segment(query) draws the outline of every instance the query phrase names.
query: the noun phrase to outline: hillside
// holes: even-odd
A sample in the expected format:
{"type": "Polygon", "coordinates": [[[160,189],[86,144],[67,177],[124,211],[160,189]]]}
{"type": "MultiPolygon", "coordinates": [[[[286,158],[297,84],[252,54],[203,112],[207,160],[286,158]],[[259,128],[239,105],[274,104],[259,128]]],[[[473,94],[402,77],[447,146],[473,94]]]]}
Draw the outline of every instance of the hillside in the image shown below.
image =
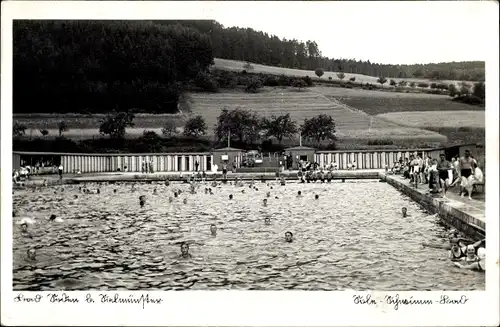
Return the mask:
{"type": "MultiPolygon", "coordinates": [[[[277,75],[298,76],[303,77],[308,76],[312,78],[316,81],[328,81],[330,76],[333,80],[339,80],[337,74],[342,71],[325,71],[322,77],[318,78],[313,70],[305,70],[286,68],[250,63],[252,69],[245,68],[246,62],[218,58],[214,58],[214,68],[239,72],[246,70],[250,73],[259,73],[277,75]]],[[[352,77],[356,78],[355,83],[359,83],[363,84],[367,83],[381,85],[377,83],[378,77],[352,73],[345,73],[344,81],[348,81],[352,77]]],[[[429,84],[436,81],[428,79],[418,78],[391,78],[398,82],[403,81],[419,83],[425,83],[429,84]]],[[[450,84],[454,84],[458,87],[462,81],[456,80],[442,80],[441,83],[450,84]]],[[[394,88],[387,82],[382,86],[385,88],[394,88]]],[[[472,86],[473,82],[468,82],[466,83],[472,86]]]]}
{"type": "Polygon", "coordinates": [[[404,127],[366,114],[361,111],[349,108],[337,101],[332,101],[322,95],[311,90],[299,91],[288,89],[276,89],[270,88],[258,94],[231,92],[212,94],[194,93],[190,94],[192,115],[202,115],[210,129],[214,126],[222,108],[240,108],[254,111],[263,116],[279,115],[290,113],[291,117],[300,125],[305,119],[321,114],[331,115],[336,121],[337,137],[342,138],[412,138],[433,139],[442,142],[445,138],[437,133],[420,129],[404,127]]]}

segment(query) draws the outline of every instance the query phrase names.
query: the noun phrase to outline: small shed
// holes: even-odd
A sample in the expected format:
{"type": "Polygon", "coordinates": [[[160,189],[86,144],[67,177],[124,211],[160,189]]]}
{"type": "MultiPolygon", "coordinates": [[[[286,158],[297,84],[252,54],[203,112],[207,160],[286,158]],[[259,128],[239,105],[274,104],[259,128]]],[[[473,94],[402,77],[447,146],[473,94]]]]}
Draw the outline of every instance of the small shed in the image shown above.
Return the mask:
{"type": "Polygon", "coordinates": [[[213,150],[213,164],[218,165],[218,171],[222,170],[224,164],[226,164],[228,171],[231,171],[233,167],[233,163],[237,168],[241,166],[242,156],[245,150],[229,147],[222,148],[213,150]]]}
{"type": "Polygon", "coordinates": [[[302,146],[295,146],[297,147],[293,147],[285,149],[285,155],[291,157],[292,161],[292,166],[287,168],[291,169],[298,169],[300,160],[313,162],[314,160],[314,155],[316,151],[316,149],[314,148],[302,146]]]}

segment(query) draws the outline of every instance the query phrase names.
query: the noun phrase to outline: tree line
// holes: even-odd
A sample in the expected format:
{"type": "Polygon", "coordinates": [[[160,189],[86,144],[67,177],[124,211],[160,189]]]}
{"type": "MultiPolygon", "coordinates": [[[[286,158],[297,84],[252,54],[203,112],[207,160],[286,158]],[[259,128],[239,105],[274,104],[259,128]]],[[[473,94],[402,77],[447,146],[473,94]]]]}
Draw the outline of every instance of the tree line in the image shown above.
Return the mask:
{"type": "MultiPolygon", "coordinates": [[[[485,63],[481,61],[435,63],[426,64],[398,65],[382,64],[353,59],[333,58],[323,56],[317,43],[311,40],[304,41],[283,38],[250,28],[226,27],[215,21],[182,21],[182,23],[210,36],[213,47],[213,55],[217,58],[246,61],[261,64],[289,68],[313,70],[319,67],[329,71],[336,71],[348,73],[355,73],[373,76],[380,76],[400,78],[423,78],[437,80],[485,81],[485,63]]],[[[174,21],[159,22],[167,25],[178,23],[174,21]]]]}
{"type": "MultiPolygon", "coordinates": [[[[305,141],[318,147],[322,147],[324,142],[327,142],[327,148],[331,149],[335,148],[336,135],[335,122],[331,116],[323,114],[304,119],[303,125],[299,126],[291,117],[289,113],[282,115],[267,117],[260,116],[256,112],[239,108],[234,109],[222,109],[213,128],[215,139],[214,145],[224,144],[228,138],[244,147],[252,147],[261,140],[272,143],[271,138],[275,138],[278,142],[279,149],[284,138],[296,137],[299,133],[305,141]]],[[[184,125],[182,136],[178,132],[176,127],[170,120],[166,121],[162,129],[163,139],[153,131],[144,131],[143,137],[137,138],[141,142],[151,147],[145,150],[153,152],[162,151],[160,147],[164,140],[180,137],[185,137],[191,140],[198,140],[202,136],[207,135],[209,127],[201,115],[197,115],[187,120],[184,125]]],[[[117,144],[124,144],[127,127],[133,127],[135,115],[131,112],[111,112],[102,119],[99,128],[99,132],[103,137],[100,142],[112,147],[117,144]]],[[[21,123],[14,121],[13,130],[14,139],[24,136],[27,128],[21,123]]],[[[59,137],[55,140],[69,142],[62,134],[70,128],[62,121],[58,124],[59,130],[59,137]]],[[[45,130],[39,130],[43,137],[49,133],[45,130]]]]}

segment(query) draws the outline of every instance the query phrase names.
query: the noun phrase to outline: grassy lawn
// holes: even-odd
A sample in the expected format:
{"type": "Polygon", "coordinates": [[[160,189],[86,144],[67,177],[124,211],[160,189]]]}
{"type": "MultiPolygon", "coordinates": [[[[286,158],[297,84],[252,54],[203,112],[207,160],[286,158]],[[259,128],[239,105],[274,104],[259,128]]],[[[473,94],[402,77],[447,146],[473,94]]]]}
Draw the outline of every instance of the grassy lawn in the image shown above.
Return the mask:
{"type": "Polygon", "coordinates": [[[358,89],[346,89],[330,87],[316,87],[311,90],[325,95],[329,99],[335,100],[362,111],[370,115],[377,115],[385,113],[399,112],[420,111],[475,111],[484,112],[485,106],[475,106],[453,101],[449,96],[424,94],[422,93],[410,93],[382,92],[358,89]]]}

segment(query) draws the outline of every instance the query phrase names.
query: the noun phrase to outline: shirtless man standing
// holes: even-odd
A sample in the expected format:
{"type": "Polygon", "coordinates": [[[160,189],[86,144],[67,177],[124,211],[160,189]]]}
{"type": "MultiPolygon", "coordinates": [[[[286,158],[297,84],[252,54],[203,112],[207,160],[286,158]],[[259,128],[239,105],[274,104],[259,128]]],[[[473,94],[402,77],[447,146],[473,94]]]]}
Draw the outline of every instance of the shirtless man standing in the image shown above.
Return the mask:
{"type": "Polygon", "coordinates": [[[465,156],[461,158],[460,157],[459,165],[461,178],[461,182],[459,195],[462,196],[465,188],[468,184],[468,179],[473,173],[473,168],[472,166],[474,162],[474,159],[470,156],[470,152],[469,150],[465,150],[465,156]]]}

